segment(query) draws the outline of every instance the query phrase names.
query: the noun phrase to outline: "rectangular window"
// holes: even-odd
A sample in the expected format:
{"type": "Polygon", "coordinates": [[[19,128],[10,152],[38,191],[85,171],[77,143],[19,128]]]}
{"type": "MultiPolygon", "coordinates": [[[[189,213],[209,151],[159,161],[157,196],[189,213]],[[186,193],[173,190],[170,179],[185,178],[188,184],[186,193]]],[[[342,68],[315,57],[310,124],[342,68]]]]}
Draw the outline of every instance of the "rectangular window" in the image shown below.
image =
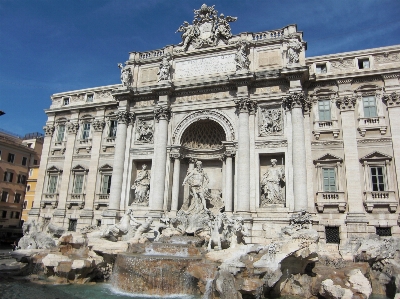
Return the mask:
{"type": "Polygon", "coordinates": [[[81,194],[83,190],[83,185],[84,175],[82,174],[77,174],[75,175],[74,186],[73,193],[76,194],[81,194]]]}
{"type": "Polygon", "coordinates": [[[4,175],[4,181],[8,182],[12,182],[13,180],[13,173],[11,172],[5,172],[4,175]]]}
{"type": "Polygon", "coordinates": [[[11,211],[10,217],[11,219],[14,218],[14,211],[11,211]]]}
{"type": "Polygon", "coordinates": [[[18,175],[17,179],[17,183],[25,184],[26,182],[26,176],[24,175],[18,175]]]}
{"type": "Polygon", "coordinates": [[[69,105],[70,104],[70,100],[67,96],[67,98],[63,98],[63,105],[66,106],[64,105],[69,105]]]}
{"type": "Polygon", "coordinates": [[[15,155],[11,153],[9,153],[8,156],[8,162],[10,163],[14,163],[14,161],[15,155]]]}
{"type": "Polygon", "coordinates": [[[101,227],[101,220],[97,219],[97,226],[100,227],[101,227]]]}
{"type": "Polygon", "coordinates": [[[379,236],[392,236],[391,227],[376,227],[376,234],[379,236]]]}
{"type": "Polygon", "coordinates": [[[2,218],[6,218],[7,216],[7,211],[2,211],[2,218]]]}
{"type": "Polygon", "coordinates": [[[29,177],[31,177],[33,173],[33,169],[31,169],[33,168],[29,169],[29,177]]]}
{"type": "Polygon", "coordinates": [[[27,201],[24,201],[23,205],[23,209],[26,209],[27,207],[27,201]]]}
{"type": "Polygon", "coordinates": [[[56,175],[50,175],[49,177],[48,188],[48,192],[49,194],[53,194],[57,192],[57,186],[58,176],[56,175]]]}
{"type": "Polygon", "coordinates": [[[34,160],[33,165],[38,165],[38,161],[36,160],[34,160]]]}
{"type": "Polygon", "coordinates": [[[371,117],[376,117],[377,115],[376,103],[375,96],[366,96],[368,97],[363,97],[363,101],[364,117],[368,118],[371,117]]]}
{"type": "Polygon", "coordinates": [[[69,222],[68,231],[76,231],[77,224],[77,220],[75,219],[69,219],[69,222]]]}
{"type": "Polygon", "coordinates": [[[370,62],[368,58],[364,59],[358,59],[358,68],[361,69],[369,69],[370,67],[370,62]]]}
{"type": "Polygon", "coordinates": [[[25,166],[27,165],[27,157],[22,157],[22,165],[25,166]]]}
{"type": "Polygon", "coordinates": [[[117,127],[117,120],[110,120],[110,124],[109,137],[116,137],[117,127]]]}
{"type": "Polygon", "coordinates": [[[316,73],[318,74],[322,74],[327,73],[327,68],[326,64],[317,64],[316,67],[316,73]]]}
{"type": "Polygon", "coordinates": [[[60,143],[61,142],[64,140],[65,129],[65,125],[64,124],[60,124],[58,127],[57,135],[57,139],[56,141],[60,143]]]}
{"type": "Polygon", "coordinates": [[[372,187],[372,191],[385,191],[384,176],[384,168],[380,166],[376,166],[378,167],[371,167],[371,173],[372,187]]]}
{"type": "Polygon", "coordinates": [[[93,94],[87,94],[87,97],[86,102],[93,102],[94,96],[93,94]]]}
{"type": "Polygon", "coordinates": [[[326,242],[327,243],[336,244],[340,244],[340,240],[339,227],[331,227],[327,226],[326,228],[325,226],[326,242]]]}
{"type": "Polygon", "coordinates": [[[0,149],[0,160],[2,160],[2,156],[1,158],[2,154],[2,151],[0,149]]]}
{"type": "Polygon", "coordinates": [[[8,192],[7,191],[3,191],[2,194],[1,201],[3,202],[7,202],[8,196],[8,192]]]}
{"type": "Polygon", "coordinates": [[[20,217],[20,212],[16,212],[15,215],[15,219],[19,219],[20,217]]]}
{"type": "Polygon", "coordinates": [[[319,120],[320,121],[330,121],[331,119],[331,113],[330,104],[330,100],[321,100],[319,101],[318,102],[319,120]]]}
{"type": "Polygon", "coordinates": [[[323,168],[323,184],[324,192],[336,192],[336,181],[335,168],[323,168]]]}
{"type": "Polygon", "coordinates": [[[87,140],[89,138],[90,132],[90,123],[84,123],[83,126],[82,134],[82,138],[83,140],[87,140]]]}
{"type": "Polygon", "coordinates": [[[109,175],[104,175],[103,178],[102,188],[101,193],[104,194],[110,194],[111,181],[111,177],[113,176],[109,175]]]}
{"type": "Polygon", "coordinates": [[[17,193],[15,194],[14,203],[20,203],[21,198],[21,194],[17,193]]]}

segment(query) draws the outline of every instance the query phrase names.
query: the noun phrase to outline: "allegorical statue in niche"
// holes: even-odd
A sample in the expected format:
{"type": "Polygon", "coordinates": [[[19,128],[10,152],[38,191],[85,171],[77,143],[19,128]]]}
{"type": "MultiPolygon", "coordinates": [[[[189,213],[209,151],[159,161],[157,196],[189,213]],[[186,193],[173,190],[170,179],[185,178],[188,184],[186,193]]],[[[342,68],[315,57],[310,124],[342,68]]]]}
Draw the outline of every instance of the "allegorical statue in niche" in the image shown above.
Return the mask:
{"type": "Polygon", "coordinates": [[[202,162],[197,160],[196,166],[192,171],[188,172],[183,182],[183,186],[187,184],[189,185],[190,190],[193,200],[189,208],[190,210],[194,209],[199,210],[197,209],[203,210],[201,209],[207,210],[206,203],[206,198],[208,191],[208,185],[209,179],[207,175],[204,171],[202,167],[202,162]]]}
{"type": "Polygon", "coordinates": [[[244,40],[240,40],[237,45],[238,46],[237,50],[235,54],[236,70],[238,72],[248,71],[250,63],[249,59],[247,54],[248,42],[244,40]]]}
{"type": "Polygon", "coordinates": [[[121,62],[120,64],[119,62],[118,67],[120,68],[121,72],[121,77],[120,75],[121,81],[124,87],[129,87],[132,85],[133,75],[130,67],[126,66],[124,67],[121,62]]]}
{"type": "Polygon", "coordinates": [[[170,69],[171,65],[170,61],[171,59],[170,55],[167,54],[162,57],[162,60],[159,66],[158,77],[158,81],[166,81],[170,80],[170,69]]]}
{"type": "Polygon", "coordinates": [[[131,189],[135,190],[135,197],[133,201],[133,203],[143,205],[148,205],[149,200],[150,182],[150,173],[147,169],[147,165],[143,163],[142,168],[143,169],[138,172],[137,177],[131,187],[131,189]]]}
{"type": "Polygon", "coordinates": [[[276,165],[277,161],[276,159],[271,159],[271,166],[263,175],[261,182],[261,207],[265,207],[269,204],[280,204],[284,203],[284,199],[283,188],[285,181],[285,176],[284,171],[282,167],[276,165]]]}
{"type": "Polygon", "coordinates": [[[137,128],[136,131],[137,135],[136,140],[145,143],[151,143],[153,140],[153,126],[150,122],[139,119],[137,124],[137,128]]]}
{"type": "Polygon", "coordinates": [[[290,39],[288,42],[288,48],[287,52],[288,62],[290,64],[298,63],[299,61],[299,55],[303,47],[301,43],[296,39],[290,39]]]}

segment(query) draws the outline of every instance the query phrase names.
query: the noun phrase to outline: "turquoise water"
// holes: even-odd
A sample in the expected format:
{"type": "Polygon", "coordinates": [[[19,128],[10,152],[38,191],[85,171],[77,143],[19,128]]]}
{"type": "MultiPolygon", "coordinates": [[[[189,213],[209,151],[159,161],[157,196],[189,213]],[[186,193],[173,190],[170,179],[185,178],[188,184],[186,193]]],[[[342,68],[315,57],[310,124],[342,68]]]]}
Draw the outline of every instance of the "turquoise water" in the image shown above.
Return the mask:
{"type": "MultiPolygon", "coordinates": [[[[109,284],[79,285],[57,285],[39,284],[22,281],[0,281],[0,298],[3,299],[79,299],[108,299],[112,298],[123,299],[140,299],[157,298],[180,299],[202,299],[198,296],[179,295],[163,296],[151,296],[128,294],[115,290],[109,284]]],[[[368,299],[390,299],[385,296],[373,295],[368,299]]],[[[296,299],[296,297],[282,297],[280,299],[296,299]]]]}

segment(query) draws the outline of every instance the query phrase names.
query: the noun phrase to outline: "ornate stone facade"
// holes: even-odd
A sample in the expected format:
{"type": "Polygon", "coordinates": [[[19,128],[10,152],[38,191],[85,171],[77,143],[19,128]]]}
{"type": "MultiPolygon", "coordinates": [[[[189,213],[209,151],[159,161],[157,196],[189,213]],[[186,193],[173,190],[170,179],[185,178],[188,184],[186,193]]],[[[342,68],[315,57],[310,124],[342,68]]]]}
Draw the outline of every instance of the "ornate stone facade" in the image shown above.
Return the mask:
{"type": "MultiPolygon", "coordinates": [[[[185,22],[178,30],[182,35],[182,43],[143,53],[132,52],[124,66],[120,63],[122,84],[54,94],[45,129],[46,135],[37,193],[30,216],[35,221],[40,217],[49,218],[57,225],[81,228],[97,224],[114,228],[130,207],[132,215],[143,223],[150,215],[157,224],[165,214],[176,222],[174,228],[190,234],[199,233],[206,226],[212,228],[243,226],[242,236],[248,244],[264,241],[264,227],[271,227],[268,238],[274,238],[280,228],[306,215],[306,224],[317,229],[324,240],[326,227],[338,227],[342,240],[376,231],[375,227],[390,227],[392,235],[400,235],[399,225],[400,123],[399,93],[400,46],[396,46],[305,58],[306,43],[295,25],[264,32],[233,34],[230,26],[237,18],[217,14],[216,8],[204,5],[196,12],[192,24],[185,22]],[[85,93],[94,95],[90,104],[85,102],[85,93]],[[77,96],[80,100],[66,101],[77,96]]],[[[217,240],[211,247],[219,246],[217,240]]]]}

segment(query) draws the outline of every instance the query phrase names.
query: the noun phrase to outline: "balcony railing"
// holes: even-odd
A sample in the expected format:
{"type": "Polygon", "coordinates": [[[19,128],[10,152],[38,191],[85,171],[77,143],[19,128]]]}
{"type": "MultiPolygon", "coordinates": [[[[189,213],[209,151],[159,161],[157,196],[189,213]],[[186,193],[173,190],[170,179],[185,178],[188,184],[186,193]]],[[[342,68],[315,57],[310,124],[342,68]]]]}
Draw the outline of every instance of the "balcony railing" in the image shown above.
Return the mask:
{"type": "Polygon", "coordinates": [[[338,121],[336,120],[330,120],[328,121],[314,121],[314,128],[313,133],[316,139],[318,140],[320,136],[320,134],[325,133],[332,133],[334,138],[337,138],[339,135],[340,129],[339,131],[338,121]]]}
{"type": "Polygon", "coordinates": [[[41,207],[44,208],[47,206],[45,205],[51,205],[53,209],[57,208],[58,204],[59,194],[57,193],[43,193],[42,196],[41,203],[41,207]]]}
{"type": "Polygon", "coordinates": [[[390,212],[396,212],[398,205],[398,200],[396,199],[395,192],[393,191],[368,191],[364,192],[364,204],[365,208],[368,212],[372,212],[375,207],[386,207],[388,208],[390,212]]]}
{"type": "Polygon", "coordinates": [[[322,192],[317,192],[316,201],[316,207],[318,211],[319,212],[323,212],[325,207],[337,207],[338,211],[341,212],[345,212],[347,203],[345,199],[344,192],[324,192],[320,191],[322,192]]]}
{"type": "Polygon", "coordinates": [[[363,137],[364,137],[367,130],[379,130],[382,136],[383,135],[385,134],[387,130],[387,126],[386,121],[384,116],[378,116],[376,117],[364,118],[360,118],[358,119],[359,123],[358,130],[363,137]]]}
{"type": "Polygon", "coordinates": [[[99,210],[100,206],[108,206],[109,202],[109,195],[111,194],[96,194],[95,203],[94,201],[95,207],[95,209],[99,210]]]}
{"type": "Polygon", "coordinates": [[[83,194],[69,194],[68,198],[67,199],[67,208],[70,209],[71,209],[73,205],[75,205],[79,206],[80,209],[83,209],[85,204],[85,194],[81,193],[83,194]]]}

